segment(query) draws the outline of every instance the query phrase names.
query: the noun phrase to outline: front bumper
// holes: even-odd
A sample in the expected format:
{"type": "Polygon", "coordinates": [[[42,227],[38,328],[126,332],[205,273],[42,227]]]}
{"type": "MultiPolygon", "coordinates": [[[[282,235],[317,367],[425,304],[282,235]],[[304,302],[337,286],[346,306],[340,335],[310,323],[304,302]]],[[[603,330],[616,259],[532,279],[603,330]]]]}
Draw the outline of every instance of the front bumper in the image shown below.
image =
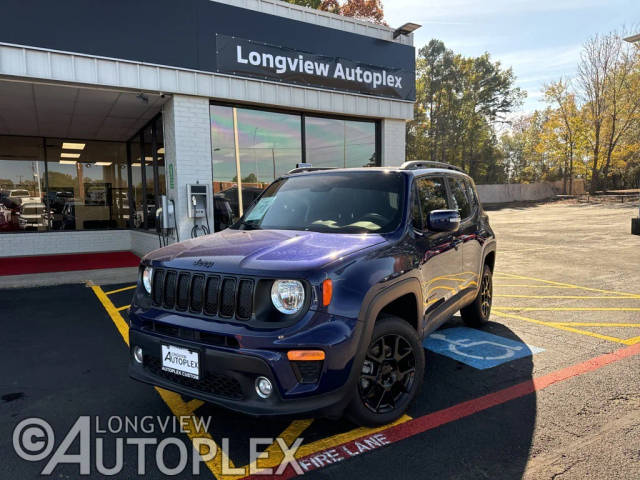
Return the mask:
{"type": "Polygon", "coordinates": [[[268,336],[234,335],[240,340],[232,346],[218,346],[150,332],[137,316],[129,331],[131,349],[138,345],[143,351],[143,365],[137,363],[130,354],[129,374],[131,378],[251,415],[278,415],[319,412],[329,415],[340,412],[349,400],[357,377],[352,369],[362,338],[363,327],[361,321],[335,320],[328,322],[323,322],[310,330],[288,336],[274,332],[268,336]],[[174,345],[198,351],[200,356],[200,380],[185,378],[161,370],[161,355],[162,345],[174,345]],[[326,354],[318,381],[314,383],[301,383],[286,355],[288,349],[319,348],[319,339],[323,341],[321,347],[326,354]],[[269,378],[274,386],[274,393],[267,399],[259,397],[255,390],[255,380],[259,375],[269,378]],[[303,339],[315,339],[307,344],[303,339]]]}

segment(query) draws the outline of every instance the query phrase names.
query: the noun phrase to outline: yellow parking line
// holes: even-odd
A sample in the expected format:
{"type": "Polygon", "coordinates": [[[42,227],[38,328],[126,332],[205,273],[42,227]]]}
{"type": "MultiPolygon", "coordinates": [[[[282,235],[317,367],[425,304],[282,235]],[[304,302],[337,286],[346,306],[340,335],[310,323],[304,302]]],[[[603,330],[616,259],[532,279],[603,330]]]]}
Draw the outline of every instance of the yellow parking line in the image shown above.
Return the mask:
{"type": "Polygon", "coordinates": [[[124,305],[126,306],[117,307],[116,310],[117,311],[119,312],[126,309],[130,307],[130,305],[124,305]]]}
{"type": "Polygon", "coordinates": [[[629,345],[633,345],[637,343],[640,343],[640,336],[638,336],[636,337],[630,338],[623,341],[624,344],[629,345]]]}
{"type": "Polygon", "coordinates": [[[508,294],[496,294],[495,297],[516,298],[548,299],[634,299],[636,298],[625,296],[584,296],[562,295],[530,295],[508,294]]]}
{"type": "MultiPolygon", "coordinates": [[[[232,479],[245,477],[248,473],[250,465],[241,467],[245,473],[238,475],[222,475],[222,464],[231,469],[236,467],[221,448],[216,444],[209,433],[198,431],[193,419],[193,413],[205,402],[195,399],[185,403],[179,394],[155,386],[158,393],[176,417],[184,416],[190,418],[186,429],[188,435],[192,442],[197,438],[206,438],[215,444],[220,455],[216,455],[213,459],[206,462],[207,466],[216,478],[232,479]]],[[[322,439],[300,447],[296,453],[296,457],[299,458],[331,447],[389,427],[389,424],[375,429],[357,428],[347,432],[322,439]]],[[[128,325],[104,291],[98,285],[90,285],[95,294],[100,301],[114,323],[126,344],[129,345],[128,325]]],[[[307,419],[294,421],[279,436],[289,445],[307,429],[313,420],[307,419]]],[[[261,463],[260,468],[276,467],[282,459],[283,455],[278,444],[275,442],[266,449],[269,454],[269,458],[264,460],[265,464],[261,463]]],[[[412,419],[409,415],[405,415],[391,425],[402,423],[412,419]]],[[[200,454],[204,455],[210,453],[201,448],[200,454]]]]}
{"type": "Polygon", "coordinates": [[[558,282],[531,277],[505,273],[499,273],[504,278],[505,276],[512,279],[528,280],[537,281],[553,285],[574,287],[585,290],[618,295],[623,295],[628,296],[634,298],[640,298],[640,294],[634,293],[622,292],[599,289],[587,287],[580,286],[566,283],[558,282]]]}
{"type": "MultiPolygon", "coordinates": [[[[202,432],[198,431],[193,421],[193,414],[197,404],[188,404],[184,402],[178,394],[158,387],[154,387],[164,401],[170,409],[174,416],[179,417],[184,416],[189,418],[187,428],[189,437],[192,441],[196,438],[207,438],[214,442],[211,436],[208,432],[202,432]]],[[[128,325],[112,302],[100,286],[95,285],[91,285],[92,290],[100,301],[114,323],[126,344],[129,345],[128,325]]],[[[226,460],[225,464],[232,468],[234,467],[233,463],[228,458],[220,447],[216,443],[216,448],[220,455],[216,455],[213,459],[206,462],[208,467],[214,475],[218,478],[222,471],[222,463],[226,460]],[[221,460],[214,462],[217,459],[221,460]]],[[[201,455],[208,453],[200,451],[201,455]]]]}
{"type": "Polygon", "coordinates": [[[509,314],[493,310],[492,313],[500,317],[517,319],[531,323],[547,326],[554,328],[600,339],[628,345],[627,341],[619,338],[605,335],[603,335],[585,330],[578,329],[567,326],[559,325],[555,325],[551,322],[547,322],[534,319],[531,318],[513,314],[509,314]]]}
{"type": "Polygon", "coordinates": [[[117,328],[126,344],[129,345],[128,325],[120,314],[118,310],[107,296],[100,286],[96,285],[90,285],[94,293],[100,301],[117,328]]]}
{"type": "Polygon", "coordinates": [[[510,306],[493,306],[493,308],[503,310],[539,311],[640,311],[640,307],[532,307],[510,306]]]}
{"type": "Polygon", "coordinates": [[[519,284],[503,284],[494,282],[494,287],[511,287],[534,288],[543,288],[566,289],[579,289],[582,287],[576,286],[567,286],[545,285],[519,284]]]}
{"type": "Polygon", "coordinates": [[[640,328],[640,323],[618,323],[596,322],[546,322],[551,325],[568,326],[580,326],[603,327],[636,327],[640,328]]]}
{"type": "Polygon", "coordinates": [[[109,295],[132,289],[135,289],[137,285],[131,285],[133,286],[129,286],[105,292],[104,291],[105,295],[109,295]]]}

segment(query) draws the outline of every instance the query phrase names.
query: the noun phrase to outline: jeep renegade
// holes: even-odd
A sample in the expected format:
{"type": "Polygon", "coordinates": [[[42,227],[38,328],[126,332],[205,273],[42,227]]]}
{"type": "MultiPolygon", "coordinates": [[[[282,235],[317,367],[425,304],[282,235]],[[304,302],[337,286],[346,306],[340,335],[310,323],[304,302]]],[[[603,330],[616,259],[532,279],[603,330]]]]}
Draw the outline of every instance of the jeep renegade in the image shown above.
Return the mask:
{"type": "Polygon", "coordinates": [[[335,418],[344,413],[357,424],[371,426],[386,424],[403,415],[422,384],[426,359],[421,341],[458,311],[469,326],[485,324],[490,315],[496,242],[470,177],[450,165],[415,161],[396,168],[331,169],[297,169],[271,183],[230,229],[174,244],[149,253],[141,262],[138,284],[130,310],[130,377],[251,415],[314,413],[335,418]]]}

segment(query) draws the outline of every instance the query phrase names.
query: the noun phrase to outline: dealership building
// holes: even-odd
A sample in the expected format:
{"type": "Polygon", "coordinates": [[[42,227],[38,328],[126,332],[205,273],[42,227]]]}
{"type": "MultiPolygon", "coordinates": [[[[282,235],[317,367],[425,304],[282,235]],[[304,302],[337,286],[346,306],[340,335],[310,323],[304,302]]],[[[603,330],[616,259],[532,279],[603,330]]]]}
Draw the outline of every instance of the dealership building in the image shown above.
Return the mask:
{"type": "Polygon", "coordinates": [[[405,122],[412,118],[415,95],[415,55],[411,33],[272,0],[141,0],[137,1],[67,0],[62,2],[36,1],[5,3],[0,21],[0,239],[0,257],[130,250],[141,255],[159,246],[157,207],[170,205],[176,211],[165,241],[190,238],[195,224],[213,231],[227,227],[266,185],[301,162],[323,167],[354,167],[402,164],[405,153],[405,122]]]}

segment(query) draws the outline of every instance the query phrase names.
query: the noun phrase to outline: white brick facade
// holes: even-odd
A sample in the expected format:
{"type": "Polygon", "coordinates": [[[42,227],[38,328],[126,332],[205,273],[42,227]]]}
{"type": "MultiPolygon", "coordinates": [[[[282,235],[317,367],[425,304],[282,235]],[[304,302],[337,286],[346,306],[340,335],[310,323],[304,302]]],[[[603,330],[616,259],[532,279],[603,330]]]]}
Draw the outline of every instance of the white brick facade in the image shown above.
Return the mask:
{"type": "MultiPolygon", "coordinates": [[[[174,95],[163,107],[163,119],[167,189],[167,197],[175,202],[176,216],[178,222],[179,236],[181,240],[190,239],[190,233],[193,226],[193,219],[187,217],[187,184],[202,184],[212,188],[212,169],[209,102],[209,98],[174,95]],[[171,189],[169,170],[173,164],[174,177],[175,185],[171,189]]],[[[210,194],[207,209],[210,227],[213,231],[213,206],[210,194]]],[[[203,219],[198,219],[199,222],[206,223],[203,219]]]]}
{"type": "Polygon", "coordinates": [[[406,124],[404,120],[383,119],[381,128],[382,162],[382,166],[400,166],[405,160],[406,134],[406,124]]]}

